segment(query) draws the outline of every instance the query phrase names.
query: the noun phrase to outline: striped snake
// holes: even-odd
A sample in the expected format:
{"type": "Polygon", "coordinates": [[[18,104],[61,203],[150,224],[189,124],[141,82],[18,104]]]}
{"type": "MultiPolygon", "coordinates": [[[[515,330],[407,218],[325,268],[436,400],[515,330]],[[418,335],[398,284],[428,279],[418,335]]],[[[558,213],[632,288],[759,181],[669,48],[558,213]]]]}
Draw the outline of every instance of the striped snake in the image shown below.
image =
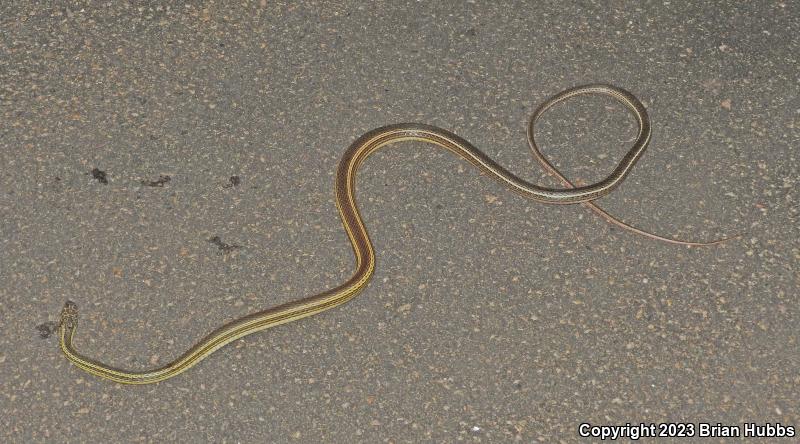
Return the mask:
{"type": "Polygon", "coordinates": [[[646,110],[637,98],[625,90],[610,85],[592,84],[568,89],[546,100],[531,116],[528,128],[528,140],[534,155],[547,171],[559,178],[566,188],[562,189],[545,188],[524,180],[505,169],[464,139],[444,129],[422,124],[410,123],[390,125],[375,129],[361,136],[347,149],[338,165],[335,181],[335,200],[343,225],[355,254],[355,272],[345,282],[324,292],[238,318],[218,328],[209,334],[176,359],[160,368],[144,371],[131,371],[114,368],[79,353],[73,344],[78,318],[77,306],[70,300],[64,305],[58,330],[60,346],[67,358],[78,367],[90,373],[119,383],[142,384],[158,382],[175,376],[192,367],[218,349],[237,339],[262,330],[319,313],[349,301],[366,287],[375,270],[375,253],[355,199],[356,174],[360,166],[372,153],[385,146],[404,141],[426,142],[448,150],[471,163],[479,169],[511,190],[533,200],[553,204],[584,203],[609,221],[625,228],[655,239],[685,245],[709,245],[726,240],[702,243],[670,239],[636,229],[606,213],[591,201],[608,194],[623,181],[646,148],[651,137],[651,126],[646,110]],[[574,186],[543,156],[534,140],[534,125],[543,114],[557,104],[575,96],[599,93],[614,98],[631,111],[638,124],[638,134],[633,145],[607,177],[591,185],[574,186]]]}

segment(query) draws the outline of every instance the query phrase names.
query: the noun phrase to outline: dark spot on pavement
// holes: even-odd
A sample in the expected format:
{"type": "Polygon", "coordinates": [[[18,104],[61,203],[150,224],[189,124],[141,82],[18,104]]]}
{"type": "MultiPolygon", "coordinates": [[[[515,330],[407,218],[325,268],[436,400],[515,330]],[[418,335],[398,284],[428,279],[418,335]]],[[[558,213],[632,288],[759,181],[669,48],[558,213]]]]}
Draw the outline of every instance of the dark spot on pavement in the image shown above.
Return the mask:
{"type": "Polygon", "coordinates": [[[103,184],[108,184],[108,181],[106,172],[101,170],[97,168],[94,168],[91,172],[93,178],[95,179],[99,182],[103,184]]]}
{"type": "Polygon", "coordinates": [[[231,176],[229,179],[229,184],[224,185],[224,188],[236,187],[240,185],[241,183],[241,178],[238,176],[231,176]]]}
{"type": "Polygon", "coordinates": [[[153,187],[164,187],[165,184],[171,181],[171,177],[167,175],[160,175],[158,179],[154,181],[149,181],[143,180],[141,181],[142,185],[153,187]]]}
{"type": "Polygon", "coordinates": [[[238,249],[243,247],[239,245],[230,244],[223,242],[219,236],[215,236],[207,240],[211,243],[217,246],[221,253],[226,254],[238,249]]]}
{"type": "Polygon", "coordinates": [[[54,333],[55,333],[59,326],[57,322],[52,321],[48,321],[37,326],[36,328],[39,334],[42,339],[46,339],[50,337],[54,333]]]}

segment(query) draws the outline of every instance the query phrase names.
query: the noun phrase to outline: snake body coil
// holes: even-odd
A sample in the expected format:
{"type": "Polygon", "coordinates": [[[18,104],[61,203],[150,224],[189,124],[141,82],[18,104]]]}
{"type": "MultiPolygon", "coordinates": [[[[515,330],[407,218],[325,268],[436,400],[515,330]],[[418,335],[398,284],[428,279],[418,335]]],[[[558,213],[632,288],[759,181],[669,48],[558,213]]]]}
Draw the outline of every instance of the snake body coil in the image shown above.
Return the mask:
{"type": "Polygon", "coordinates": [[[608,177],[591,185],[565,189],[544,188],[524,180],[506,170],[465,140],[446,130],[431,126],[413,123],[390,125],[373,130],[361,136],[345,152],[339,164],[335,180],[335,201],[355,255],[355,272],[347,281],[325,292],[251,314],[232,321],[213,331],[177,359],[157,369],[139,372],[117,369],[80,354],[72,345],[77,325],[77,306],[68,301],[62,312],[59,333],[60,346],[67,358],[82,370],[116,382],[130,384],[144,384],[158,382],[175,376],[190,368],[219,348],[239,338],[261,330],[316,314],[347,302],[366,287],[375,270],[375,253],[359,211],[355,198],[356,173],[364,160],[381,147],[404,141],[418,141],[430,143],[446,149],[463,158],[508,188],[526,197],[546,203],[565,204],[591,201],[607,194],[621,183],[644,151],[650,139],[651,130],[648,115],[642,104],[630,93],[614,86],[596,84],[576,87],[563,91],[544,102],[532,115],[528,133],[530,145],[537,157],[543,157],[533,139],[533,124],[551,107],[574,96],[590,94],[600,94],[612,97],[627,107],[637,120],[639,128],[637,137],[633,145],[608,177]]]}

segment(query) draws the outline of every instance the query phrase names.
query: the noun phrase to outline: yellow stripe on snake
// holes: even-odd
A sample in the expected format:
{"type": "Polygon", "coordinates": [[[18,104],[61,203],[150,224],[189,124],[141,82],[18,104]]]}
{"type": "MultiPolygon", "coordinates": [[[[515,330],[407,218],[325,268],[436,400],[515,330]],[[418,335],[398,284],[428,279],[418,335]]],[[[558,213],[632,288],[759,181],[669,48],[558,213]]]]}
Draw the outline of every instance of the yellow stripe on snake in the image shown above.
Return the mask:
{"type": "Polygon", "coordinates": [[[144,371],[128,371],[111,367],[79,353],[73,345],[78,318],[77,306],[69,300],[62,310],[59,331],[60,346],[67,358],[78,367],[90,373],[116,382],[130,384],[144,384],[158,382],[175,376],[187,370],[218,349],[237,339],[262,330],[319,313],[347,302],[367,286],[375,271],[375,253],[355,200],[356,173],[363,161],[380,148],[402,141],[416,141],[429,143],[448,150],[471,163],[479,169],[511,190],[533,200],[553,204],[585,203],[609,221],[640,234],[663,241],[687,245],[709,245],[726,240],[702,243],[675,240],[648,233],[630,226],[609,215],[590,201],[606,195],[622,182],[647,147],[651,134],[650,122],[646,110],[639,100],[625,90],[610,85],[594,84],[568,89],[548,99],[531,116],[528,129],[528,140],[534,155],[547,171],[556,176],[564,183],[565,189],[544,188],[519,178],[492,160],[470,143],[449,131],[428,125],[412,123],[390,125],[373,130],[361,136],[347,149],[338,165],[335,181],[335,201],[355,256],[355,271],[347,281],[325,292],[251,314],[234,320],[213,331],[175,360],[157,369],[144,371]],[[639,128],[635,142],[616,167],[605,179],[590,185],[576,187],[543,157],[534,140],[534,124],[551,107],[572,97],[589,94],[607,95],[622,103],[635,117],[639,128]]]}

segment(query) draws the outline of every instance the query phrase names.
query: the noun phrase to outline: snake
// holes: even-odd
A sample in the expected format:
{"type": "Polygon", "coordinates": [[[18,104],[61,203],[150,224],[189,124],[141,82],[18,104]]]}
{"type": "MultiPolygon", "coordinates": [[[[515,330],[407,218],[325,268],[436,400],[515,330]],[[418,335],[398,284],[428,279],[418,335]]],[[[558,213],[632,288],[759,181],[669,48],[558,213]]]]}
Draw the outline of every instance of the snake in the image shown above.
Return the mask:
{"type": "Polygon", "coordinates": [[[174,377],[191,368],[220,348],[240,338],[266,329],[321,313],[350,301],[366,287],[375,273],[376,265],[375,251],[356,201],[356,177],[360,167],[367,158],[381,148],[405,141],[424,142],[447,150],[475,166],[479,170],[514,192],[532,200],[549,204],[570,204],[583,203],[611,222],[644,235],[668,242],[690,245],[708,245],[721,242],[726,239],[710,242],[690,242],[667,238],[636,229],[610,215],[592,202],[608,194],[622,183],[644,152],[651,138],[651,123],[645,107],[633,94],[621,88],[606,84],[588,84],[565,89],[546,100],[531,114],[527,131],[528,141],[533,154],[546,170],[560,179],[566,188],[547,188],[527,181],[510,172],[467,141],[448,130],[420,123],[399,123],[374,129],[362,135],[349,146],[342,156],[335,175],[335,203],[355,257],[354,272],[346,281],[323,292],[237,318],[212,331],[177,358],[166,364],[152,370],[134,371],[117,368],[78,352],[73,343],[78,323],[78,307],[73,301],[67,301],[62,310],[58,329],[60,347],[67,359],[80,369],[105,379],[124,384],[143,384],[154,383],[174,377]],[[606,95],[621,103],[634,117],[638,125],[637,135],[632,145],[613,170],[603,179],[588,185],[576,186],[562,175],[544,156],[535,141],[534,126],[541,116],[557,104],[580,95],[606,95]]]}

